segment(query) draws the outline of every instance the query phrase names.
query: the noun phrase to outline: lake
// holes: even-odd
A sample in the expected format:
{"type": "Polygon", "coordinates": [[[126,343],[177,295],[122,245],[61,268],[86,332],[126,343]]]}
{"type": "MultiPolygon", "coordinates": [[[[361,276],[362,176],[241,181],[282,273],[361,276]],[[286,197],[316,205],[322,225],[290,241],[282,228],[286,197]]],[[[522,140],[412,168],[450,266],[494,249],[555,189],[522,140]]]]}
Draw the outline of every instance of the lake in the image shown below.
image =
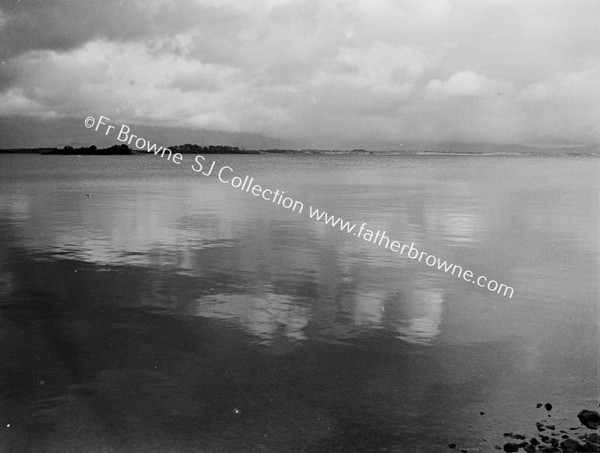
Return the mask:
{"type": "Polygon", "coordinates": [[[128,451],[275,452],[446,452],[450,443],[471,451],[490,451],[506,442],[505,432],[537,435],[535,421],[551,422],[568,433],[579,434],[578,411],[598,408],[599,159],[590,157],[460,156],[206,155],[219,168],[229,166],[228,178],[249,176],[264,188],[282,191],[305,206],[301,213],[194,171],[192,154],[179,165],[154,156],[66,156],[0,155],[0,450],[13,452],[128,451]],[[512,297],[498,294],[309,217],[309,205],[371,229],[514,288],[512,297]],[[536,407],[549,401],[552,410],[536,407]]]}

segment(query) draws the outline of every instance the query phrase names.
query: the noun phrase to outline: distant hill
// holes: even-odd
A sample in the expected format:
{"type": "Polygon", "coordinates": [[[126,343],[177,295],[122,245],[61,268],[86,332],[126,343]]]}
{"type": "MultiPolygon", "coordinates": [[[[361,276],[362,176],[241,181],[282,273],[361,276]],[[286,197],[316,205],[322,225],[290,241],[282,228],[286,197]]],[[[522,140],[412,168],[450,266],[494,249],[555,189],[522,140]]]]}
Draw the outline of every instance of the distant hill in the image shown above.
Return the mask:
{"type": "Polygon", "coordinates": [[[190,154],[259,154],[259,151],[250,150],[250,151],[231,146],[217,145],[202,146],[195,144],[186,144],[184,145],[176,145],[168,147],[173,153],[190,154]]]}
{"type": "Polygon", "coordinates": [[[41,154],[48,155],[118,155],[129,155],[133,154],[132,150],[125,144],[120,145],[115,145],[109,148],[99,149],[94,145],[88,147],[78,148],[74,148],[70,146],[66,146],[61,149],[56,148],[41,154]]]}
{"type": "MultiPolygon", "coordinates": [[[[160,146],[169,143],[186,143],[172,148],[185,147],[194,142],[208,154],[211,146],[234,148],[241,150],[252,150],[268,153],[278,152],[291,153],[342,153],[352,149],[355,154],[387,152],[397,154],[415,154],[438,153],[556,155],[600,155],[600,145],[590,145],[582,146],[568,143],[551,146],[527,146],[515,144],[475,143],[419,141],[385,140],[374,138],[362,140],[351,140],[341,137],[333,143],[319,143],[307,138],[285,139],[258,134],[163,126],[128,124],[136,135],[160,146]]],[[[85,128],[82,118],[58,118],[42,120],[29,117],[5,117],[0,122],[0,148],[0,152],[16,151],[33,153],[46,152],[55,148],[62,148],[66,145],[79,150],[94,144],[99,147],[111,147],[115,142],[116,134],[106,134],[85,128]]],[[[119,124],[119,118],[112,118],[113,123],[119,124]]]]}

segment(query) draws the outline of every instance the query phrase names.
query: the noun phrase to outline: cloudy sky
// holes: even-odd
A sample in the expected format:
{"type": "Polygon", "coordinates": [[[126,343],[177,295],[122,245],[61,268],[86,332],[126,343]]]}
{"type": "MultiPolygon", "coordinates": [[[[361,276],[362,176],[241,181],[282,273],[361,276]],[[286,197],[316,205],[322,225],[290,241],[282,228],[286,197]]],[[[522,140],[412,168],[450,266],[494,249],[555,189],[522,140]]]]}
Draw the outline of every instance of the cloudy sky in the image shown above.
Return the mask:
{"type": "Polygon", "coordinates": [[[22,121],[20,144],[26,144],[27,128],[46,127],[68,120],[79,126],[87,115],[104,115],[130,125],[249,133],[293,141],[301,146],[337,147],[356,142],[401,141],[450,141],[552,145],[554,144],[600,144],[600,0],[495,1],[491,0],[7,0],[0,0],[0,133],[22,121]]]}

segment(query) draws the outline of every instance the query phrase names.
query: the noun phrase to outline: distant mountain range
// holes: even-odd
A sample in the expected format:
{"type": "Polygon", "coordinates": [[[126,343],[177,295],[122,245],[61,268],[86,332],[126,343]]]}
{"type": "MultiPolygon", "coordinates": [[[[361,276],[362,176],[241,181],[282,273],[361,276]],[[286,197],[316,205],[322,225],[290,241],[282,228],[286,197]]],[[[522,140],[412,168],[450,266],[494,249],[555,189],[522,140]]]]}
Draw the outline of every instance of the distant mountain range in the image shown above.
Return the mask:
{"type": "MultiPolygon", "coordinates": [[[[507,144],[446,142],[442,143],[418,141],[403,142],[380,140],[347,141],[342,139],[333,146],[323,146],[305,141],[281,139],[255,134],[159,126],[137,125],[128,123],[133,133],[148,140],[164,146],[193,143],[205,147],[212,145],[241,148],[247,150],[270,150],[270,152],[336,152],[346,152],[354,150],[354,153],[383,152],[398,152],[402,154],[429,154],[434,153],[465,154],[581,154],[600,155],[600,145],[583,146],[570,144],[564,144],[553,146],[527,146],[507,144]]],[[[83,123],[83,119],[65,118],[42,120],[29,117],[0,118],[0,149],[22,149],[41,148],[45,151],[66,146],[82,148],[94,145],[100,148],[120,144],[116,139],[118,133],[104,134],[102,130],[87,129],[83,123]]],[[[113,124],[118,124],[113,118],[113,124]]]]}

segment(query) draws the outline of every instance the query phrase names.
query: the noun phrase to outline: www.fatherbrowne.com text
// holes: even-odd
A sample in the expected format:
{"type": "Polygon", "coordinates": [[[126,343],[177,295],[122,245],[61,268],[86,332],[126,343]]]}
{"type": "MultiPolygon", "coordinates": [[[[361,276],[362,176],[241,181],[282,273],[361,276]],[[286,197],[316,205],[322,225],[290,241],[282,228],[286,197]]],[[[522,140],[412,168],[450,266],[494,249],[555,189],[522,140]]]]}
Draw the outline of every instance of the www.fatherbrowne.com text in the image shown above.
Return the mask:
{"type": "Polygon", "coordinates": [[[357,229],[357,224],[349,222],[309,206],[309,214],[310,218],[318,221],[322,221],[326,224],[334,228],[337,226],[342,231],[384,248],[401,255],[406,255],[408,258],[422,262],[429,266],[445,272],[493,292],[512,298],[514,292],[513,288],[483,275],[474,278],[474,273],[470,269],[465,270],[460,266],[446,261],[424,251],[419,251],[415,246],[413,241],[410,245],[389,238],[385,231],[367,229],[367,223],[362,223],[357,229]]]}
{"type": "MultiPolygon", "coordinates": [[[[449,262],[427,252],[418,250],[413,242],[409,244],[390,239],[385,231],[368,229],[366,222],[359,224],[349,222],[309,205],[307,212],[302,202],[285,195],[283,190],[266,188],[254,182],[254,178],[247,175],[245,177],[235,176],[234,168],[227,166],[217,166],[217,162],[213,160],[208,166],[204,156],[196,155],[191,166],[194,172],[206,177],[213,176],[223,183],[299,214],[307,213],[310,219],[322,222],[331,227],[391,251],[420,262],[492,292],[512,298],[515,290],[510,286],[482,275],[475,277],[473,271],[449,262]]],[[[184,156],[179,153],[172,153],[170,149],[162,147],[158,147],[142,137],[132,134],[129,126],[122,124],[118,130],[117,140],[134,146],[139,150],[148,152],[179,165],[184,161],[184,156]]],[[[107,123],[110,119],[104,116],[100,116],[97,122],[93,116],[88,116],[83,123],[88,128],[93,128],[96,132],[100,126],[106,126],[105,136],[112,130],[117,131],[114,125],[107,123]]]]}

